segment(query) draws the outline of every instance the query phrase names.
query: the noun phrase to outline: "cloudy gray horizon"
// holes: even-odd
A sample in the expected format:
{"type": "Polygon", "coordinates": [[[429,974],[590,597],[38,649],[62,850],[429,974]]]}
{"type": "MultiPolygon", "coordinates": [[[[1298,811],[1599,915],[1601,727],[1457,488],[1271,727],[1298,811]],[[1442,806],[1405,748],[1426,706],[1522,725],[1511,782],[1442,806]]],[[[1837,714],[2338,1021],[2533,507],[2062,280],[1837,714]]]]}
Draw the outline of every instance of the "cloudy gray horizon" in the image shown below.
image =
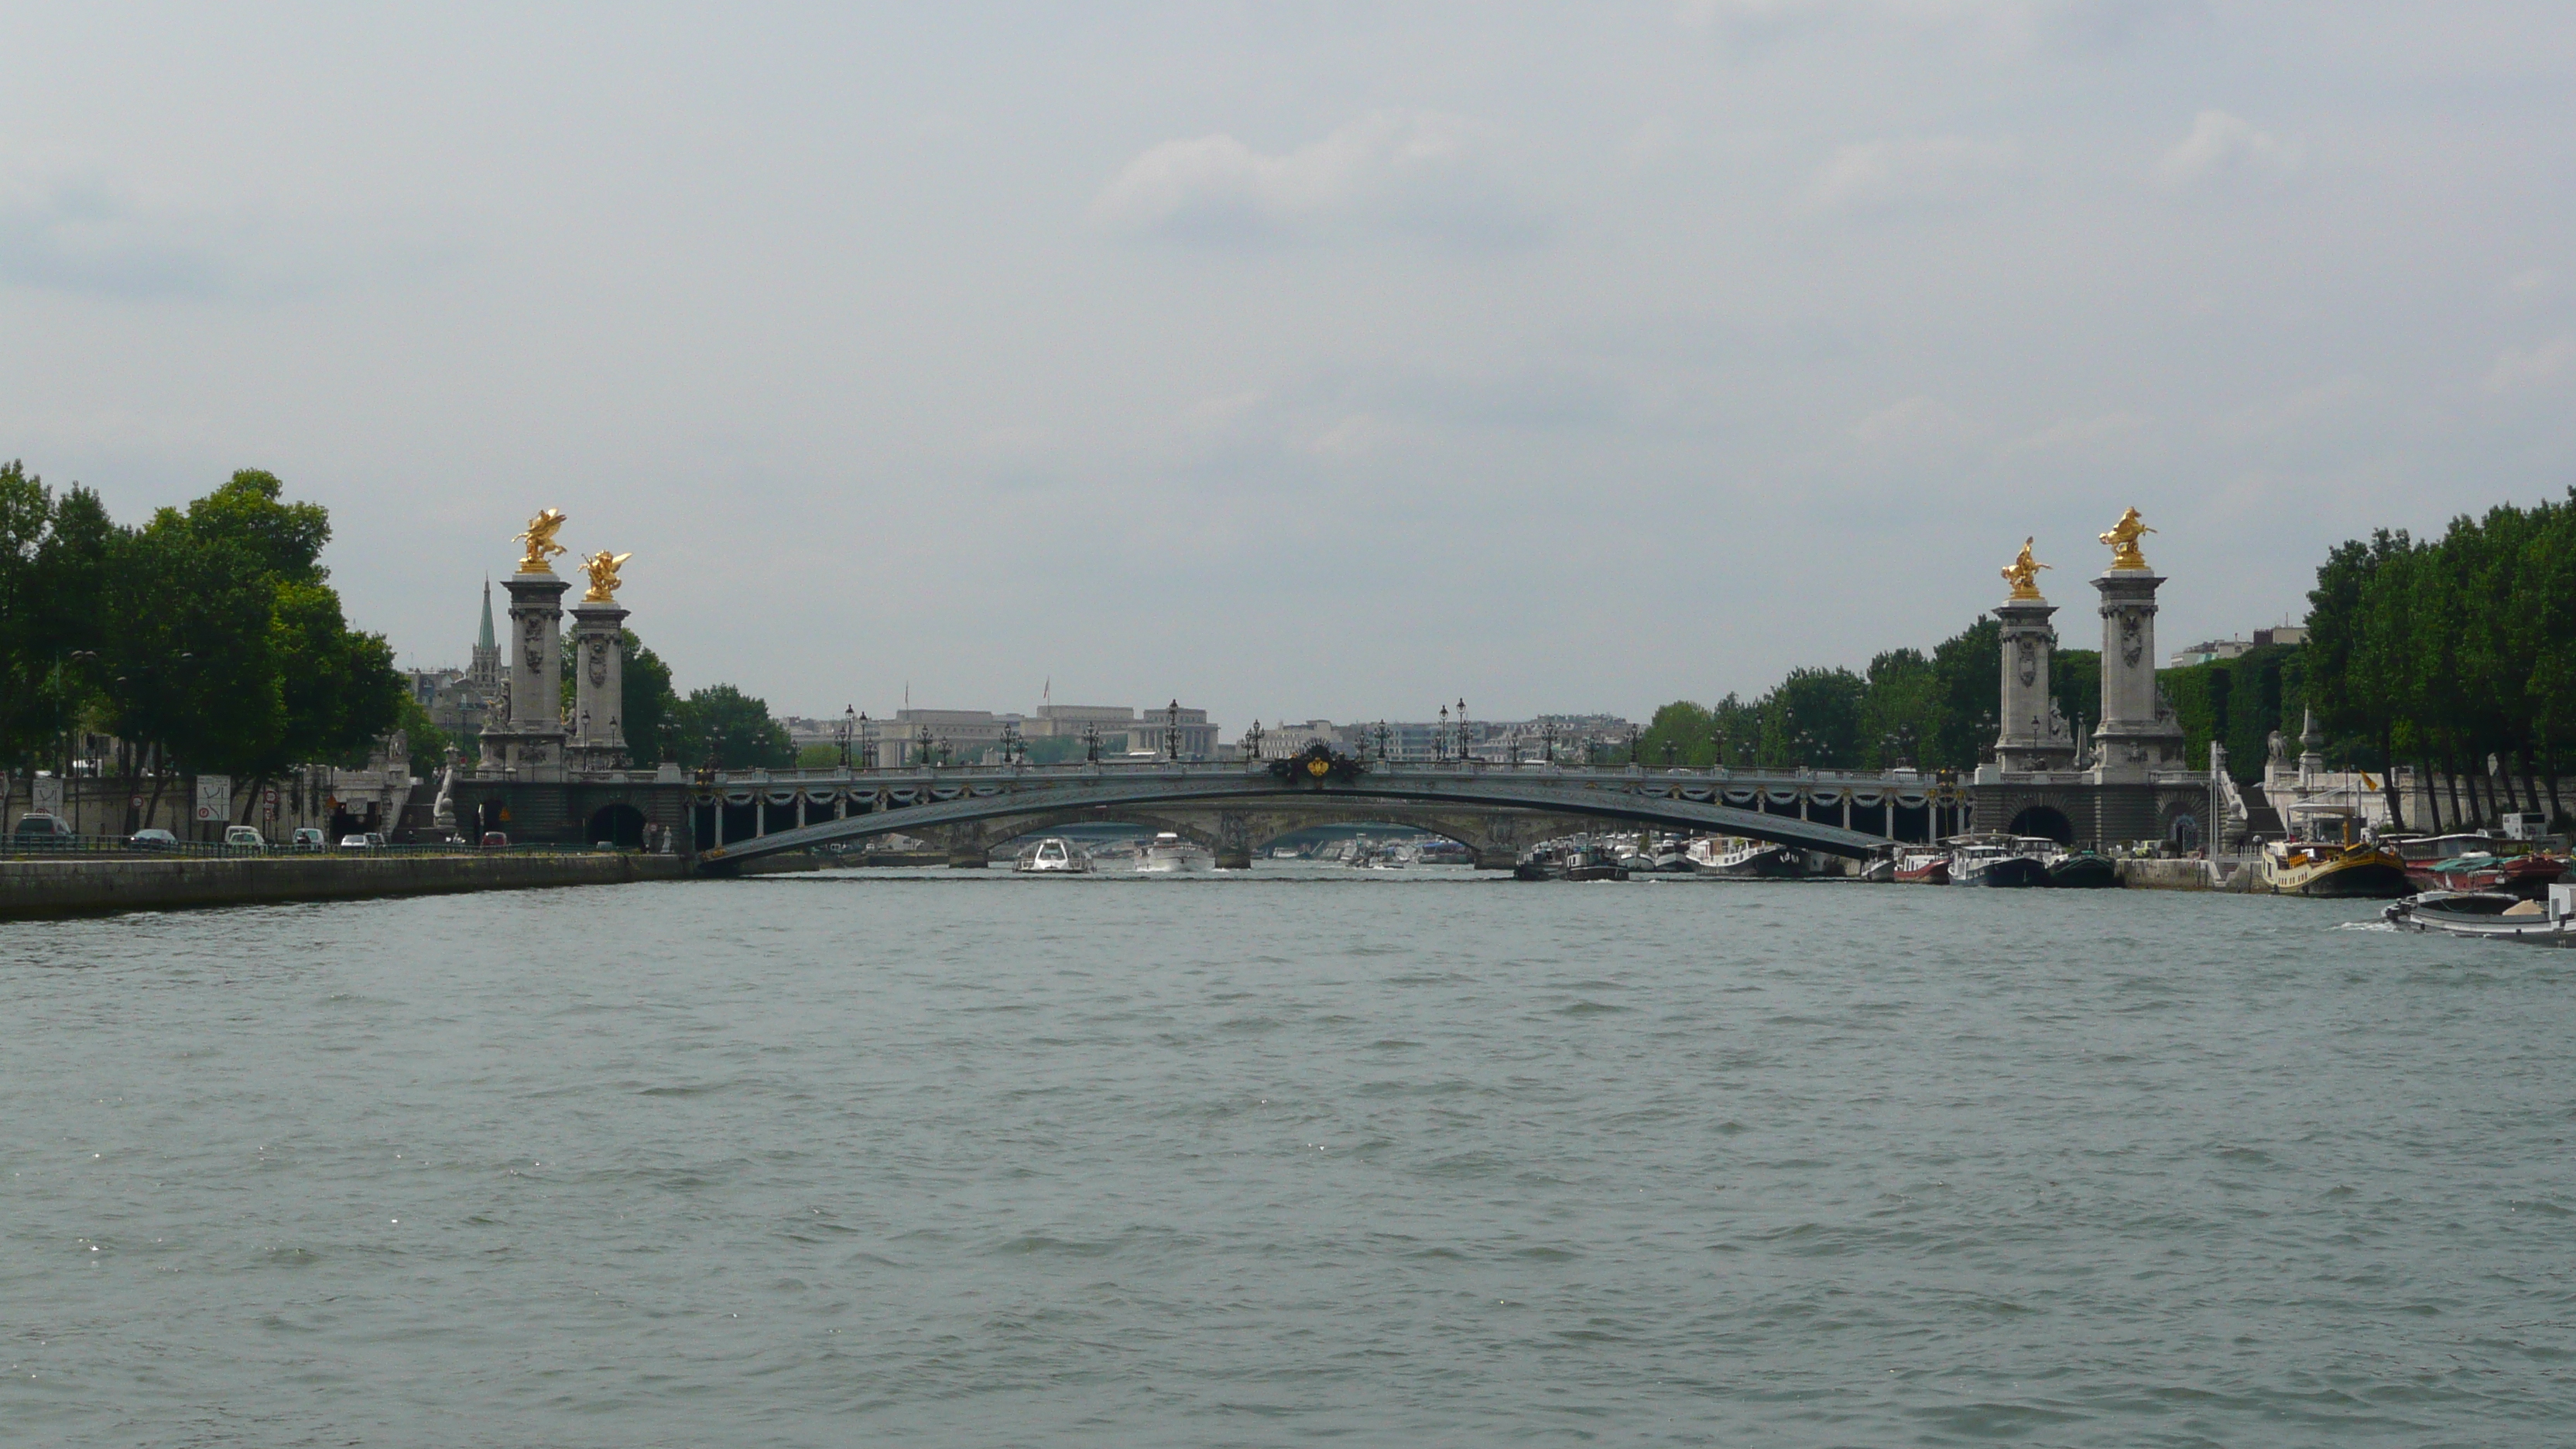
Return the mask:
{"type": "Polygon", "coordinates": [[[2033,534],[2067,644],[2089,645],[2096,534],[2133,503],[2148,516],[2166,648],[2300,618],[2315,566],[2336,540],[2554,496],[2576,481],[2576,257],[2570,257],[2576,20],[2563,5],[2030,0],[1670,0],[1600,5],[599,6],[434,8],[17,6],[0,18],[14,101],[0,129],[0,456],[97,489],[126,521],[260,466],[333,511],[332,567],[354,623],[385,632],[411,666],[463,662],[484,575],[507,571],[526,515],[560,506],[571,547],[634,552],[622,601],[684,688],[729,680],[789,714],[1038,703],[1198,703],[1223,720],[1419,718],[1463,695],[1480,718],[1701,701],[1954,633],[2003,596],[1996,570],[2033,534]]]}

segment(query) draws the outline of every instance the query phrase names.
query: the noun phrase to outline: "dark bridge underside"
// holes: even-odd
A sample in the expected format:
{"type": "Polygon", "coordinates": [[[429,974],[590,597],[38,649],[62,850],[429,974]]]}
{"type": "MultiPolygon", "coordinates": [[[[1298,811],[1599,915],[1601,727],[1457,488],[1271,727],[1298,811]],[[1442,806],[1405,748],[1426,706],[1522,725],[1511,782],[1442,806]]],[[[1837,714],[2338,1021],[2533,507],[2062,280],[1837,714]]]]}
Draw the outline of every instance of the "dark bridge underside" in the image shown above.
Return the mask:
{"type": "Polygon", "coordinates": [[[1267,774],[1190,772],[1140,778],[1097,776],[1012,782],[984,795],[962,786],[954,798],[882,809],[778,832],[700,852],[701,865],[722,867],[760,856],[892,833],[1076,811],[1172,805],[1213,806],[1292,812],[1302,807],[1327,806],[1339,813],[1366,802],[1525,811],[1771,840],[1848,857],[1864,857],[1886,838],[1804,819],[1658,793],[1659,783],[1639,779],[1505,774],[1488,776],[1369,774],[1345,783],[1292,787],[1267,774]]]}

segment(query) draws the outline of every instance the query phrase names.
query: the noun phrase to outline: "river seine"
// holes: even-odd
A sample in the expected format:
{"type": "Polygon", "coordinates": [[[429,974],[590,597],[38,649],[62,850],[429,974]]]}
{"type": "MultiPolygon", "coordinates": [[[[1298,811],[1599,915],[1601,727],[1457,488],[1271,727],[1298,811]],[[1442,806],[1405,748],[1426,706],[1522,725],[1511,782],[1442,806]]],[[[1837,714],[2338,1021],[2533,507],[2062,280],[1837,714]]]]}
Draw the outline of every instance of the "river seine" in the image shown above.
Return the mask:
{"type": "Polygon", "coordinates": [[[2576,956],[2355,929],[2375,907],[2221,896],[1661,881],[1587,885],[1265,864],[1247,877],[1057,878],[942,872],[815,875],[0,925],[2,1440],[89,1445],[1191,1445],[1564,1443],[2538,1446],[2576,1441],[2576,956]]]}

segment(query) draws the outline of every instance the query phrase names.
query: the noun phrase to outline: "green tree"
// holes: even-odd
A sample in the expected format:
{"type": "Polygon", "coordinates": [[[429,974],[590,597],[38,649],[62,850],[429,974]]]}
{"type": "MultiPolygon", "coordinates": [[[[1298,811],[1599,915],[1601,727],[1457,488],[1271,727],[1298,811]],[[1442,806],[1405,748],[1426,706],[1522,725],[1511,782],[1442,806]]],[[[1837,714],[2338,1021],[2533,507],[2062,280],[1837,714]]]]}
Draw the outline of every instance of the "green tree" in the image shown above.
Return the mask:
{"type": "Polygon", "coordinates": [[[260,758],[287,729],[284,687],[274,631],[276,590],[256,558],[233,543],[200,538],[174,510],[163,509],[144,527],[124,537],[112,560],[104,599],[108,627],[103,652],[111,726],[118,735],[156,747],[166,760],[193,772],[234,773],[260,758]]]}
{"type": "Polygon", "coordinates": [[[1995,716],[2001,692],[2000,624],[1982,614],[1969,628],[1937,645],[1932,657],[1935,678],[1933,731],[1924,751],[1924,763],[1932,768],[1972,769],[1992,746],[1998,727],[1995,716]]]}
{"type": "Polygon", "coordinates": [[[691,691],[673,711],[684,760],[693,763],[712,754],[719,769],[790,768],[796,761],[796,751],[785,727],[771,717],[764,700],[748,696],[728,683],[691,691]]]}
{"type": "Polygon", "coordinates": [[[675,728],[678,699],[673,688],[671,669],[630,630],[621,633],[621,720],[630,758],[638,762],[691,761],[678,747],[675,728]]]}
{"type": "Polygon", "coordinates": [[[1930,659],[1918,650],[1903,648],[1883,652],[1872,660],[1865,674],[1866,688],[1861,707],[1860,736],[1862,765],[1882,769],[1919,764],[1925,743],[1938,732],[1938,675],[1930,659]]]}
{"type": "Polygon", "coordinates": [[[1718,752],[1714,714],[1708,708],[1689,701],[1677,701],[1659,708],[1641,737],[1640,747],[1647,765],[1661,765],[1668,761],[1677,767],[1704,768],[1715,762],[1718,752]]]}
{"type": "Polygon", "coordinates": [[[0,465],[0,763],[14,767],[51,757],[62,732],[86,716],[97,698],[99,675],[94,658],[104,631],[99,605],[108,552],[117,533],[94,492],[75,485],[58,498],[15,461],[0,465]]]}
{"type": "Polygon", "coordinates": [[[1794,668],[1762,702],[1762,746],[1765,762],[1795,767],[1850,768],[1860,763],[1862,704],[1866,689],[1862,679],[1847,669],[1794,668]]]}
{"type": "Polygon", "coordinates": [[[275,475],[247,469],[183,510],[160,509],[140,530],[114,536],[97,591],[106,715],[113,731],[190,770],[240,776],[244,799],[253,798],[261,783],[305,763],[361,764],[373,743],[398,725],[407,692],[384,638],[350,629],[318,558],[329,537],[328,513],[319,504],[287,502],[275,475]]]}

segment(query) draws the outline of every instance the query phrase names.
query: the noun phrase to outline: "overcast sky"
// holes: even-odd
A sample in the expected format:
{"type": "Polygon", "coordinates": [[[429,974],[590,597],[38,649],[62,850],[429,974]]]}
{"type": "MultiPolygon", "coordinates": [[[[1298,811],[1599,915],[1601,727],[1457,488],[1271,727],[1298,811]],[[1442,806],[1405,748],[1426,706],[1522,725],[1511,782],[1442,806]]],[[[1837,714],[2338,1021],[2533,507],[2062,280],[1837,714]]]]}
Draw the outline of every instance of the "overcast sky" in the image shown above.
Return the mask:
{"type": "Polygon", "coordinates": [[[2576,5],[2185,0],[1759,0],[1423,5],[128,6],[90,2],[0,9],[0,456],[96,489],[128,520],[257,465],[333,511],[332,566],[352,616],[420,665],[464,662],[482,576],[508,571],[527,514],[561,506],[572,548],[633,550],[623,601],[685,688],[730,679],[786,712],[975,707],[1184,699],[1222,719],[1421,717],[1462,694],[1480,718],[1700,700],[1955,632],[2006,592],[1995,571],[2034,533],[2068,644],[2094,643],[2095,534],[2137,504],[2165,587],[2164,647],[2297,618],[2322,552],[2341,537],[2564,492],[2576,475],[2576,5]]]}

